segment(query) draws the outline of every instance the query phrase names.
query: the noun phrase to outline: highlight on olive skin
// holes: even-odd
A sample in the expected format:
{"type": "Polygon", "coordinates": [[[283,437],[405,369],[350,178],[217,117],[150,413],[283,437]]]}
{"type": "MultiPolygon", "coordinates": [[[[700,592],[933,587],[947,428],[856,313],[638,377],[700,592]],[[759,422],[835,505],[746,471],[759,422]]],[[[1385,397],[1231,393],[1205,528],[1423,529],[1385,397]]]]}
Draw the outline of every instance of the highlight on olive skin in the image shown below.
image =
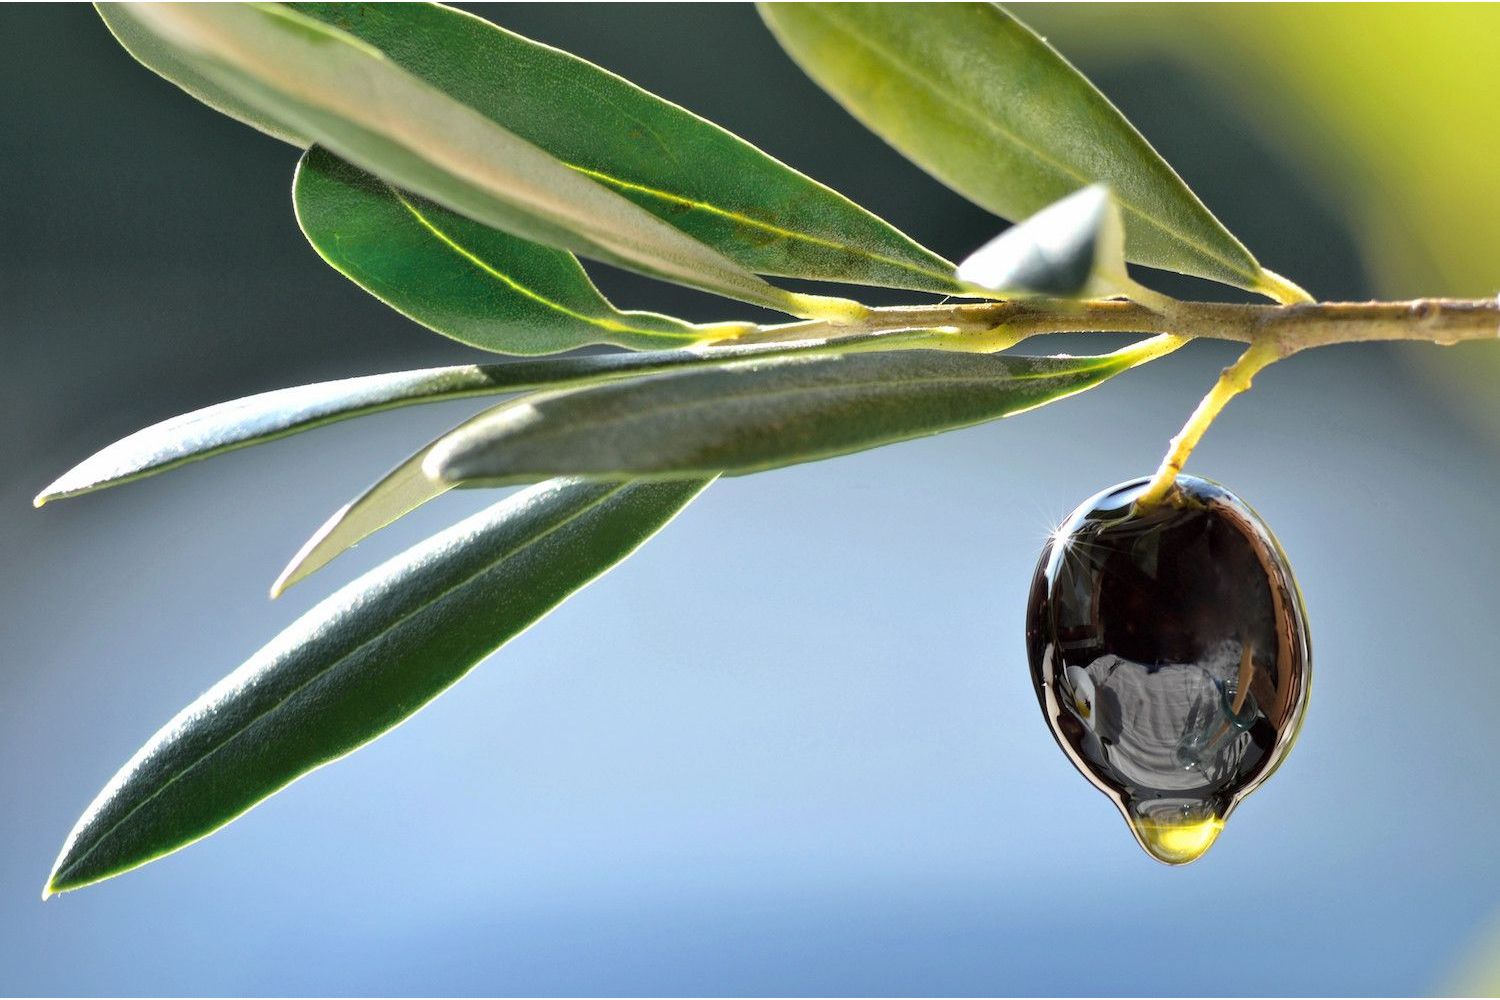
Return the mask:
{"type": "Polygon", "coordinates": [[[1041,554],[1028,601],[1026,639],[1032,677],[1045,718],[1061,748],[1083,775],[1116,804],[1143,850],[1168,865],[1188,864],[1208,852],[1236,807],[1269,777],[1288,755],[1300,728],[1308,700],[1311,664],[1306,612],[1286,557],[1266,523],[1235,495],[1207,480],[1179,475],[1162,502],[1147,506],[1137,502],[1149,483],[1145,478],[1116,485],[1083,502],[1053,534],[1041,554]]]}

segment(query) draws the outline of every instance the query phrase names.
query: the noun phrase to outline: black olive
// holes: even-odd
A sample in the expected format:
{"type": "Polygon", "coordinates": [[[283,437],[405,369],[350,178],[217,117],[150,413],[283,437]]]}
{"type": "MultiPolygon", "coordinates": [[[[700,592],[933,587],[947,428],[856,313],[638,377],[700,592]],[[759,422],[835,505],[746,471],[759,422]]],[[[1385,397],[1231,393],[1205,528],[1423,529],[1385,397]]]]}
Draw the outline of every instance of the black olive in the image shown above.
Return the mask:
{"type": "Polygon", "coordinates": [[[1081,505],[1052,536],[1041,554],[1029,597],[1026,636],[1033,681],[1044,715],[1058,743],[1080,772],[1116,803],[1142,848],[1168,865],[1194,861],[1211,846],[1234,807],[1273,773],[1295,742],[1307,704],[1311,667],[1309,637],[1302,600],[1284,553],[1262,518],[1218,484],[1181,475],[1163,501],[1142,509],[1134,503],[1149,481],[1142,478],[1107,489],[1081,505]]]}

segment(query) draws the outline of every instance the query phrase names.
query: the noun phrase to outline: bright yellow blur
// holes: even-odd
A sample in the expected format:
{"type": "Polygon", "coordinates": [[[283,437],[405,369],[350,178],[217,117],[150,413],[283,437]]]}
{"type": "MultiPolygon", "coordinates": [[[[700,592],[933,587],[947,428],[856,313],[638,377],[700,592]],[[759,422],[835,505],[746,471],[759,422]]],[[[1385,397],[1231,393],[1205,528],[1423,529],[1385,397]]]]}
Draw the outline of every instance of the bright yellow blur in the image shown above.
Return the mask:
{"type": "Polygon", "coordinates": [[[1165,56],[1199,74],[1239,110],[1272,148],[1279,149],[1318,181],[1319,193],[1353,223],[1382,296],[1493,295],[1500,284],[1500,189],[1500,73],[1496,72],[1495,39],[1500,38],[1500,4],[1179,4],[1144,5],[1086,4],[1027,6],[1017,10],[1065,53],[1088,56],[1091,62],[1165,56]]]}
{"type": "MultiPolygon", "coordinates": [[[[1500,4],[1407,3],[1135,4],[1027,4],[1014,10],[1063,52],[1087,65],[1162,57],[1186,68],[1238,109],[1249,126],[1314,185],[1315,193],[1348,222],[1379,297],[1396,299],[1429,296],[1488,297],[1500,290],[1500,118],[1500,81],[1496,53],[1500,30],[1500,4]]],[[[1436,398],[1457,406],[1462,414],[1500,446],[1500,403],[1492,389],[1500,373],[1500,356],[1487,350],[1435,351],[1412,348],[1407,353],[1416,369],[1442,379],[1436,398]]],[[[1261,257],[1267,267],[1278,269],[1275,257],[1261,257]]]]}

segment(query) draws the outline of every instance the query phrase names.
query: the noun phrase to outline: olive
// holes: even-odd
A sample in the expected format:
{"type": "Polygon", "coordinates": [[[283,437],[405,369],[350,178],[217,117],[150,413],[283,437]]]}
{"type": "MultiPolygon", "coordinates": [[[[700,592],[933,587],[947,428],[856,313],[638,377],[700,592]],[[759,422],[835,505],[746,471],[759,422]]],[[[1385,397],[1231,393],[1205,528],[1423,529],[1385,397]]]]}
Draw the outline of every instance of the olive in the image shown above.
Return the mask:
{"type": "Polygon", "coordinates": [[[1103,491],[1080,505],[1052,535],[1042,552],[1029,595],[1026,638],[1033,683],[1047,723],[1063,751],[1086,778],[1115,802],[1139,843],[1153,858],[1174,865],[1194,861],[1210,848],[1234,808],[1281,764],[1297,737],[1308,699],[1311,664],[1305,609],[1285,555],[1263,519],[1221,485],[1181,475],[1163,499],[1147,507],[1136,503],[1149,481],[1137,479],[1103,491]]]}

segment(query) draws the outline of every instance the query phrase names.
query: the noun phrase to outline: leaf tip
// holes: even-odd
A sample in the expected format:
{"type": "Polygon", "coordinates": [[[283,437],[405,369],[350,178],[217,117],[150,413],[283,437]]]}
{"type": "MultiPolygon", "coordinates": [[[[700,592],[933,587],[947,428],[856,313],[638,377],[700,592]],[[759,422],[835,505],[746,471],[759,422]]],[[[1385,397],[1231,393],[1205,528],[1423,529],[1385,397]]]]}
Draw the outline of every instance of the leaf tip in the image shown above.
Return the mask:
{"type": "Polygon", "coordinates": [[[79,888],[88,882],[71,881],[63,874],[65,869],[64,862],[66,858],[60,857],[55,864],[42,889],[40,898],[44,902],[56,896],[79,888]]]}
{"type": "Polygon", "coordinates": [[[316,536],[302,550],[298,552],[276,578],[269,589],[269,596],[272,601],[282,596],[290,587],[304,579],[321,566],[326,560],[313,562],[308,558],[320,537],[316,536]]]}
{"type": "Polygon", "coordinates": [[[70,497],[87,490],[80,488],[74,476],[74,470],[51,482],[32,499],[33,508],[40,508],[52,501],[70,497]]]}
{"type": "Polygon", "coordinates": [[[269,589],[269,597],[273,600],[277,599],[290,587],[303,579],[322,564],[310,562],[309,557],[325,535],[320,531],[297,553],[276,578],[269,589]]]}
{"type": "Polygon", "coordinates": [[[274,581],[269,591],[271,599],[276,599],[290,587],[320,569],[343,549],[337,548],[330,550],[326,545],[330,536],[351,511],[353,504],[346,504],[333,514],[299,549],[274,581]]]}
{"type": "Polygon", "coordinates": [[[100,875],[70,878],[63,875],[64,867],[60,862],[49,877],[41,892],[41,900],[45,902],[56,896],[72,892],[111,878],[119,872],[113,872],[100,875]]]}
{"type": "Polygon", "coordinates": [[[45,902],[55,897],[82,887],[88,882],[72,882],[60,877],[59,870],[54,870],[49,877],[40,894],[41,901],[45,902]]]}
{"type": "Polygon", "coordinates": [[[53,897],[80,887],[88,882],[79,880],[75,877],[69,878],[69,870],[76,866],[75,849],[77,841],[76,833],[70,834],[53,864],[41,892],[41,899],[43,903],[53,897]]]}

